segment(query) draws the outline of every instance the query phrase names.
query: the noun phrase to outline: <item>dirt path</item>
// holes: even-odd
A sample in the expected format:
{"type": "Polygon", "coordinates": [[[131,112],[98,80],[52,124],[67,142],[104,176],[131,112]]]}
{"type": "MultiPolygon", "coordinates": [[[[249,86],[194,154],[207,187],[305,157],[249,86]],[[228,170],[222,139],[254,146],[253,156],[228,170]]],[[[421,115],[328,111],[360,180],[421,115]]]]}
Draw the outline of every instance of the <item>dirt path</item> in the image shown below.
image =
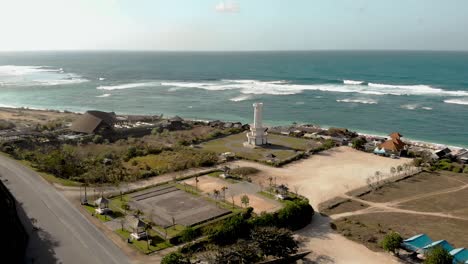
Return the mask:
{"type": "Polygon", "coordinates": [[[370,206],[366,208],[361,210],[331,215],[330,218],[335,220],[340,218],[358,215],[374,213],[401,213],[419,215],[423,215],[454,219],[463,220],[468,220],[468,218],[460,217],[448,213],[436,212],[426,212],[396,208],[399,204],[411,201],[429,197],[438,195],[451,193],[460,191],[468,188],[468,184],[462,181],[459,181],[465,183],[465,185],[458,187],[450,188],[442,190],[426,193],[396,200],[384,203],[379,203],[367,201],[359,198],[347,195],[342,195],[341,197],[349,199],[370,206]]]}

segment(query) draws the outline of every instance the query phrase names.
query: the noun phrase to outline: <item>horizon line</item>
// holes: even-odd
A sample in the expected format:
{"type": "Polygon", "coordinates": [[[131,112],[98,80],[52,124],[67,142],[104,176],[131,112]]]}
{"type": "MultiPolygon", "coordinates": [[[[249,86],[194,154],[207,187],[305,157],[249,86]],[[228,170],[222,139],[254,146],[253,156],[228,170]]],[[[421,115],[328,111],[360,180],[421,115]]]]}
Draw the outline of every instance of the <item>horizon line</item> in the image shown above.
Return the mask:
{"type": "Polygon", "coordinates": [[[188,53],[237,53],[260,52],[468,52],[468,50],[455,50],[421,49],[290,49],[292,50],[284,49],[278,49],[238,50],[181,50],[173,49],[175,50],[165,49],[40,49],[36,50],[0,50],[0,53],[19,52],[88,52],[147,52],[188,53]]]}

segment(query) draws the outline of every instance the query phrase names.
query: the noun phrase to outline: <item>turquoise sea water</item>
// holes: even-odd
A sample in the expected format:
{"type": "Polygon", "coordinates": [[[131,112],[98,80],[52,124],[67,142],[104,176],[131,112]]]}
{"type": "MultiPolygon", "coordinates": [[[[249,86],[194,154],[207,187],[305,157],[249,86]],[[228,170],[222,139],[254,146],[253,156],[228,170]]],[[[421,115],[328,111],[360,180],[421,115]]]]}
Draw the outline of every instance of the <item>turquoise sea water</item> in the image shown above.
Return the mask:
{"type": "Polygon", "coordinates": [[[96,109],[121,113],[179,115],[186,118],[215,119],[250,122],[252,117],[252,102],[264,101],[264,119],[267,124],[313,123],[323,126],[340,126],[367,133],[384,134],[394,131],[399,131],[408,138],[453,145],[468,146],[468,53],[446,52],[361,52],[332,51],[328,52],[274,52],[208,53],[108,52],[50,52],[0,53],[0,106],[26,107],[80,111],[96,109]]]}

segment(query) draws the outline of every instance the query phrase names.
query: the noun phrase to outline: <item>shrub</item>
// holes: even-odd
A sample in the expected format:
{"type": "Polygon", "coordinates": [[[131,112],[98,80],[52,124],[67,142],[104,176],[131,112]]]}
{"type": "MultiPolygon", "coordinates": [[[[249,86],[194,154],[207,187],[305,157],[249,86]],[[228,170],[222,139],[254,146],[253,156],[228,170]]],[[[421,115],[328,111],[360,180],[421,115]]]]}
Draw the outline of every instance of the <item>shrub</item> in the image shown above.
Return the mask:
{"type": "Polygon", "coordinates": [[[454,166],[452,169],[453,172],[457,173],[461,173],[463,171],[461,167],[454,166]]]}
{"type": "Polygon", "coordinates": [[[104,140],[102,136],[100,135],[95,135],[93,138],[93,143],[98,144],[99,144],[103,143],[103,139],[104,140]]]}
{"type": "Polygon", "coordinates": [[[401,235],[395,232],[391,232],[385,236],[381,243],[382,248],[387,251],[391,252],[396,253],[400,246],[400,245],[403,241],[401,235]]]}
{"type": "Polygon", "coordinates": [[[199,236],[200,234],[200,233],[199,229],[193,229],[192,227],[188,227],[182,231],[179,235],[180,235],[180,240],[183,242],[188,242],[193,240],[199,236]]]}
{"type": "Polygon", "coordinates": [[[359,137],[352,140],[352,147],[356,149],[363,149],[366,142],[365,138],[359,137]]]}
{"type": "Polygon", "coordinates": [[[235,168],[230,171],[231,174],[237,176],[244,176],[256,173],[260,171],[256,168],[250,167],[238,167],[240,168],[235,168]]]}
{"type": "Polygon", "coordinates": [[[251,236],[252,240],[257,244],[264,255],[268,255],[278,257],[286,257],[297,252],[298,247],[297,243],[294,239],[291,231],[286,229],[281,229],[274,227],[259,227],[261,228],[256,228],[252,231],[251,236]]]}
{"type": "Polygon", "coordinates": [[[439,246],[437,246],[431,250],[426,254],[426,258],[424,262],[426,264],[452,264],[453,260],[453,258],[448,251],[443,248],[439,246]]]}
{"type": "Polygon", "coordinates": [[[184,256],[180,253],[176,252],[173,252],[168,254],[161,260],[161,264],[190,264],[190,260],[186,257],[184,256]]]}

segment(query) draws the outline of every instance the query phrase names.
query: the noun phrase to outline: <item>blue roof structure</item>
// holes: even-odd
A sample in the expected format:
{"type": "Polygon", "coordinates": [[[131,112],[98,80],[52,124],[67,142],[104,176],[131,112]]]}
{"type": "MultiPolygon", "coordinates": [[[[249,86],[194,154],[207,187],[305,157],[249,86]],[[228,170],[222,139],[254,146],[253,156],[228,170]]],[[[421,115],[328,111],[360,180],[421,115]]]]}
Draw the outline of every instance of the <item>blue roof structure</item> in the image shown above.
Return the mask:
{"type": "Polygon", "coordinates": [[[402,246],[404,248],[410,251],[414,251],[415,252],[421,250],[426,246],[434,242],[432,240],[430,237],[425,234],[420,234],[415,236],[414,236],[403,241],[402,246]]]}
{"type": "Polygon", "coordinates": [[[377,154],[386,154],[386,152],[384,148],[380,149],[377,147],[374,149],[374,153],[377,154]]]}
{"type": "Polygon", "coordinates": [[[453,264],[464,263],[468,263],[468,250],[465,248],[458,248],[450,251],[450,253],[453,257],[453,264]]]}
{"type": "Polygon", "coordinates": [[[445,240],[438,240],[440,241],[436,241],[428,245],[424,246],[423,250],[426,251],[430,250],[435,247],[439,246],[441,247],[449,252],[453,250],[455,248],[445,240]]]}

